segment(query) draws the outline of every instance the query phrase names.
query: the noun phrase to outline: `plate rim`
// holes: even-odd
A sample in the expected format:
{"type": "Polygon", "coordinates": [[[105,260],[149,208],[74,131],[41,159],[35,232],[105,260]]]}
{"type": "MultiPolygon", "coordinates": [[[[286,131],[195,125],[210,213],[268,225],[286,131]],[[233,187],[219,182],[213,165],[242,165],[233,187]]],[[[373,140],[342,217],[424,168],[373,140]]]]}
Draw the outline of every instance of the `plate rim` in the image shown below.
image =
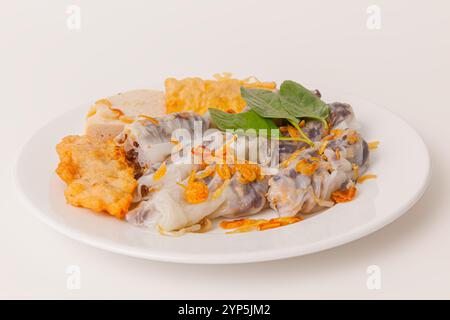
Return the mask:
{"type": "Polygon", "coordinates": [[[22,203],[40,220],[53,229],[67,237],[93,247],[115,253],[136,258],[165,262],[189,264],[236,264],[253,263],[278,260],[302,256],[331,249],[351,242],[360,239],[377,231],[396,220],[413,207],[422,197],[430,184],[432,173],[430,153],[421,135],[403,118],[390,110],[354,95],[350,93],[350,97],[383,110],[408,126],[420,141],[424,154],[426,177],[421,183],[416,192],[411,198],[409,202],[403,204],[400,208],[377,223],[361,225],[350,232],[327,238],[317,242],[306,245],[293,245],[287,248],[280,248],[263,251],[259,251],[235,254],[218,254],[200,255],[191,253],[165,254],[158,251],[144,251],[122,244],[112,243],[108,240],[89,235],[59,223],[49,217],[36,206],[26,194],[19,177],[20,161],[26,148],[36,135],[53,122],[69,113],[85,107],[86,103],[60,113],[48,121],[34,132],[22,145],[16,155],[14,162],[13,176],[14,186],[22,203]]]}

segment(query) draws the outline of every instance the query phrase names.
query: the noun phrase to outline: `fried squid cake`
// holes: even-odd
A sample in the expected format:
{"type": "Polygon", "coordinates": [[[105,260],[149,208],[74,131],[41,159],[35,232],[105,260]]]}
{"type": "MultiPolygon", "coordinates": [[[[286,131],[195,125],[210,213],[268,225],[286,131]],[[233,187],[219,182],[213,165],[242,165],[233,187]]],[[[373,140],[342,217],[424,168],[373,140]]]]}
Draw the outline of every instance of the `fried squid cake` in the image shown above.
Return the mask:
{"type": "Polygon", "coordinates": [[[106,212],[118,218],[123,218],[127,212],[133,199],[133,193],[137,185],[134,175],[134,171],[127,163],[123,149],[119,147],[112,141],[103,141],[97,138],[88,136],[67,136],[56,147],[60,162],[56,172],[67,185],[65,192],[65,196],[69,204],[74,206],[88,208],[98,212],[106,212]]]}

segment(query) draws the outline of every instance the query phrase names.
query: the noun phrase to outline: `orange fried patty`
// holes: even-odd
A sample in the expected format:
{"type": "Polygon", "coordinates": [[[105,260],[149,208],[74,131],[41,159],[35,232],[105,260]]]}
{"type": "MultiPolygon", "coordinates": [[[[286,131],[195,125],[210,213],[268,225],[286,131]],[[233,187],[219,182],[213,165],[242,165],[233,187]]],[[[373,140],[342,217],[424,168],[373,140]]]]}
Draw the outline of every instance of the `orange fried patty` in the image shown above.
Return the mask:
{"type": "Polygon", "coordinates": [[[56,147],[60,162],[56,172],[67,184],[67,188],[65,191],[65,196],[69,204],[80,207],[88,208],[98,212],[104,211],[118,218],[123,218],[130,206],[132,199],[132,195],[137,185],[134,175],[133,169],[127,164],[124,152],[121,148],[115,145],[113,141],[102,141],[96,138],[88,136],[67,136],[56,147]]]}

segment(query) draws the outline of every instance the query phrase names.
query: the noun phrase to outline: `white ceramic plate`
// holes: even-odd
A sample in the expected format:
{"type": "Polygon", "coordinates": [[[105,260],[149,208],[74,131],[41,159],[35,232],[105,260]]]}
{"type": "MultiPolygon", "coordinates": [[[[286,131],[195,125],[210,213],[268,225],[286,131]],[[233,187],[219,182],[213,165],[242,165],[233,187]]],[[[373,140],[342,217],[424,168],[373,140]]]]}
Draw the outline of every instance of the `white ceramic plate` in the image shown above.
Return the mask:
{"type": "Polygon", "coordinates": [[[82,133],[88,106],[77,108],[52,121],[34,135],[24,147],[17,163],[16,180],[19,191],[30,207],[43,221],[67,236],[96,247],[122,254],[148,259],[184,263],[212,264],[227,263],[242,263],[272,260],[302,255],[327,249],[355,240],[373,232],[393,221],[405,212],[421,197],[427,186],[430,174],[430,163],[427,149],[419,135],[403,120],[386,110],[355,98],[326,95],[324,100],[347,102],[351,104],[362,127],[362,132],[367,141],[377,140],[381,142],[379,148],[371,154],[371,164],[368,172],[378,174],[377,180],[369,180],[359,186],[357,197],[354,201],[336,206],[301,222],[281,228],[266,231],[227,235],[218,228],[206,234],[188,234],[181,237],[165,237],[155,231],[139,228],[105,215],[67,205],[63,195],[65,186],[54,172],[58,162],[55,146],[65,135],[82,133]]]}

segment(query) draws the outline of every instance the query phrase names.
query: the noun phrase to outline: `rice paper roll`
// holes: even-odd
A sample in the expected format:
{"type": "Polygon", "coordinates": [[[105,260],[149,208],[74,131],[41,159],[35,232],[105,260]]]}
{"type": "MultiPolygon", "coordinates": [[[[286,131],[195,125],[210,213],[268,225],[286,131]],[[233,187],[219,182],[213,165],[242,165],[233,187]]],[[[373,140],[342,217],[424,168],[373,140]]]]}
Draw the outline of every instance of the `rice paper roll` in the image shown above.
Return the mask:
{"type": "Polygon", "coordinates": [[[152,194],[166,186],[173,185],[186,179],[193,170],[200,170],[203,159],[200,158],[207,152],[209,154],[220,148],[223,144],[227,136],[218,130],[214,129],[208,129],[203,136],[188,143],[180,144],[178,148],[173,148],[172,152],[163,163],[155,165],[155,169],[149,171],[138,179],[138,186],[136,190],[133,202],[137,202],[149,199],[152,194]],[[198,155],[195,150],[202,152],[198,155]]]}
{"type": "MultiPolygon", "coordinates": [[[[348,104],[338,102],[328,104],[330,111],[327,121],[329,126],[328,130],[325,128],[324,123],[318,120],[311,120],[307,121],[302,129],[311,141],[315,142],[319,141],[328,134],[329,130],[334,129],[359,129],[359,125],[355,117],[352,107],[348,104]]],[[[303,147],[310,147],[306,142],[280,140],[279,143],[279,158],[280,162],[284,161],[295,151],[303,147]]]]}
{"type": "Polygon", "coordinates": [[[331,195],[335,191],[352,187],[359,175],[363,174],[367,166],[369,155],[369,150],[367,144],[356,130],[347,129],[339,132],[339,136],[334,138],[334,135],[318,143],[314,147],[301,151],[291,159],[285,168],[281,168],[279,173],[269,180],[269,190],[267,196],[270,206],[282,216],[294,216],[298,214],[309,214],[326,207],[332,206],[331,195]]]}
{"type": "Polygon", "coordinates": [[[200,136],[210,127],[210,121],[208,117],[201,116],[192,112],[181,112],[170,114],[156,118],[144,117],[126,126],[122,133],[116,138],[116,142],[124,147],[129,162],[133,164],[138,175],[139,176],[148,172],[155,171],[158,165],[162,163],[171,153],[177,143],[185,144],[199,137],[194,137],[194,132],[200,136]]]}
{"type": "MultiPolygon", "coordinates": [[[[232,217],[237,217],[255,214],[262,210],[266,205],[265,195],[268,188],[268,182],[266,177],[258,176],[251,182],[243,178],[254,174],[241,167],[234,172],[230,172],[230,175],[224,174],[224,168],[216,169],[216,165],[212,165],[203,170],[195,172],[196,181],[204,185],[208,191],[207,197],[202,201],[194,204],[186,195],[186,190],[193,188],[189,183],[190,177],[180,184],[166,186],[156,193],[148,200],[144,201],[127,215],[127,220],[132,223],[150,226],[158,225],[165,231],[174,231],[199,223],[203,218],[232,217]],[[242,174],[245,170],[246,174],[242,174]]],[[[256,165],[252,165],[251,169],[257,171],[256,165]]]]}
{"type": "Polygon", "coordinates": [[[221,206],[213,213],[212,218],[220,217],[231,218],[237,218],[252,215],[258,213],[267,206],[266,195],[268,188],[268,178],[266,177],[258,181],[247,183],[241,183],[237,177],[233,177],[228,188],[224,192],[224,196],[225,200],[221,206]]]}

